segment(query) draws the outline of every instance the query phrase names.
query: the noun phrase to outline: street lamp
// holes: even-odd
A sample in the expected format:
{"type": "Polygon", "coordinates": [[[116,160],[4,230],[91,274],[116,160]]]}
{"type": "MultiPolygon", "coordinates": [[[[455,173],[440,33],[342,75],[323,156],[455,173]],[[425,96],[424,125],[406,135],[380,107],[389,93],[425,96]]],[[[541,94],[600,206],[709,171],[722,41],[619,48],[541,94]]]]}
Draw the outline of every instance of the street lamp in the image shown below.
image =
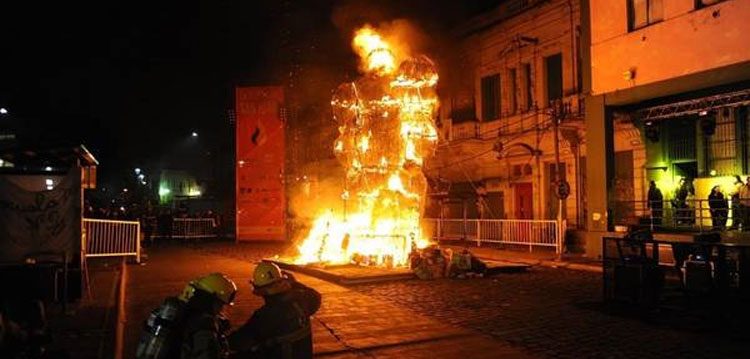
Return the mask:
{"type": "Polygon", "coordinates": [[[136,175],[142,174],[141,173],[141,169],[139,168],[135,168],[134,171],[136,175]]]}
{"type": "Polygon", "coordinates": [[[0,114],[4,115],[7,114],[8,114],[8,110],[6,108],[2,107],[1,109],[0,107],[0,114]]]}
{"type": "Polygon", "coordinates": [[[196,137],[198,137],[198,133],[194,131],[194,132],[191,133],[191,136],[195,138],[196,137]]]}

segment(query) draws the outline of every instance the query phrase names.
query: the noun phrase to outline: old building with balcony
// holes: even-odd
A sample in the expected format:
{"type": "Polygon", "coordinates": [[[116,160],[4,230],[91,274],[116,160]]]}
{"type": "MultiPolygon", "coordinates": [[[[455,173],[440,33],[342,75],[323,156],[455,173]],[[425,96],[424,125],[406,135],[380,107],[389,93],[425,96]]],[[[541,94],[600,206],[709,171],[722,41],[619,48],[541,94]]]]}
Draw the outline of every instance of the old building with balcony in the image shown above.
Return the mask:
{"type": "MultiPolygon", "coordinates": [[[[440,147],[425,172],[432,183],[431,204],[426,215],[444,218],[557,219],[559,209],[570,230],[585,229],[587,213],[587,149],[584,121],[585,72],[588,68],[586,31],[582,22],[582,4],[580,0],[503,1],[499,7],[478,16],[455,31],[461,47],[454,59],[441,67],[448,67],[441,79],[445,84],[441,98],[440,147]],[[560,201],[557,194],[560,182],[569,183],[570,195],[560,201]]],[[[634,127],[628,124],[617,125],[618,141],[631,150],[629,161],[643,161],[643,145],[634,127]]]]}
{"type": "MultiPolygon", "coordinates": [[[[745,37],[750,31],[750,3],[745,0],[630,0],[626,1],[590,0],[585,2],[583,12],[590,15],[590,37],[591,87],[585,102],[585,117],[587,157],[586,185],[587,207],[587,255],[599,256],[601,236],[618,224],[657,223],[657,229],[698,231],[713,227],[707,201],[708,193],[716,186],[722,187],[727,200],[736,189],[735,183],[738,176],[744,180],[750,170],[748,139],[750,92],[750,48],[745,37]],[[663,210],[651,211],[646,204],[649,181],[653,181],[664,196],[663,210]],[[627,142],[616,133],[620,127],[629,127],[634,131],[627,142]],[[678,194],[680,181],[693,184],[683,200],[678,194]]],[[[731,213],[727,226],[731,226],[739,213],[731,213]]]]}

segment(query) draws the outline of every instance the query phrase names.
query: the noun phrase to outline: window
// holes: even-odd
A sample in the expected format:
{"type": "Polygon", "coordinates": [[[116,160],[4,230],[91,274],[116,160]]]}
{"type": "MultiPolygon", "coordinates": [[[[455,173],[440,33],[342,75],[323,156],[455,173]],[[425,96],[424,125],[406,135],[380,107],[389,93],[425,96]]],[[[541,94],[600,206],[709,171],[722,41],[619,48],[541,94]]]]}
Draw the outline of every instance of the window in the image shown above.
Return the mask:
{"type": "Polygon", "coordinates": [[[717,171],[713,174],[724,175],[733,175],[736,171],[735,162],[737,158],[737,146],[736,127],[735,120],[729,114],[729,110],[725,111],[720,111],[714,114],[715,127],[713,135],[709,136],[708,141],[708,147],[706,163],[707,175],[711,175],[712,171],[717,171]]]}
{"type": "Polygon", "coordinates": [[[489,121],[494,120],[500,117],[500,78],[499,74],[489,75],[481,79],[482,109],[482,121],[489,121]]]}
{"type": "Polygon", "coordinates": [[[582,93],[583,85],[583,61],[581,43],[581,27],[576,25],[576,35],[575,39],[576,43],[575,45],[576,49],[576,88],[578,94],[582,93]]]}
{"type": "Polygon", "coordinates": [[[669,156],[672,160],[683,161],[695,161],[697,157],[696,154],[696,124],[694,118],[687,117],[685,118],[680,118],[665,122],[668,143],[667,144],[667,151],[669,156]]]}
{"type": "Polygon", "coordinates": [[[695,0],[695,9],[700,9],[723,1],[725,0],[695,0]]]}
{"type": "Polygon", "coordinates": [[[471,106],[465,106],[467,107],[453,108],[450,113],[450,117],[453,123],[461,123],[473,121],[476,121],[475,107],[471,106]]]}
{"type": "Polygon", "coordinates": [[[534,105],[533,90],[533,80],[531,68],[531,64],[526,63],[522,65],[522,79],[523,89],[525,100],[524,107],[527,111],[532,109],[534,105]]]}
{"type": "Polygon", "coordinates": [[[734,113],[736,125],[737,141],[738,139],[737,149],[739,153],[739,164],[737,165],[741,173],[746,173],[750,172],[750,144],[748,140],[748,131],[750,119],[750,112],[748,106],[742,106],[735,109],[734,113]]]}
{"type": "Polygon", "coordinates": [[[509,107],[508,112],[511,114],[516,114],[518,110],[518,100],[517,81],[516,77],[517,75],[517,71],[515,68],[511,68],[508,73],[509,91],[509,107]]]}
{"type": "Polygon", "coordinates": [[[628,21],[629,31],[631,31],[644,27],[662,20],[663,18],[663,11],[662,0],[628,0],[628,21]]]}
{"type": "Polygon", "coordinates": [[[563,93],[562,89],[563,85],[562,80],[562,57],[559,53],[545,58],[546,81],[547,89],[547,101],[551,102],[562,98],[563,93]]]}

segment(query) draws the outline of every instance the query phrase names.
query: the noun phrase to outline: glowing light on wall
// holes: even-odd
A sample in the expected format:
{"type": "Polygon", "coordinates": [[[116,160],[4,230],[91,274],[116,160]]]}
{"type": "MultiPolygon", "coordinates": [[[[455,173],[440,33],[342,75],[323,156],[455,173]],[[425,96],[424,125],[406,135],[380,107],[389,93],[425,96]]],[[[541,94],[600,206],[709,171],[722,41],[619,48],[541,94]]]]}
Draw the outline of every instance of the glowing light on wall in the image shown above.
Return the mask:
{"type": "Polygon", "coordinates": [[[171,192],[172,191],[168,188],[164,187],[160,187],[158,193],[160,197],[168,196],[171,192]]]}

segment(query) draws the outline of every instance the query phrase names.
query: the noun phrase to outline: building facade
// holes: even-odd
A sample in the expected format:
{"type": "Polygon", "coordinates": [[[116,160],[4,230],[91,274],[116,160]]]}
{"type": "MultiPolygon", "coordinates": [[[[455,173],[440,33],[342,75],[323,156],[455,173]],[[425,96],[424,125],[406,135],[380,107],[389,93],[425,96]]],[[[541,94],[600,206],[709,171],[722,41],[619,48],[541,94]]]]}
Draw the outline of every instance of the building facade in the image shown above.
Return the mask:
{"type": "Polygon", "coordinates": [[[585,229],[587,201],[585,190],[587,161],[584,124],[583,41],[581,23],[581,2],[577,0],[530,1],[505,1],[498,7],[471,20],[456,32],[460,42],[457,58],[441,67],[449,66],[441,80],[447,84],[441,96],[440,145],[435,157],[429,163],[426,173],[433,186],[427,217],[457,218],[556,219],[561,202],[561,215],[571,229],[585,229]],[[569,183],[570,195],[559,203],[557,194],[558,182],[569,183]]]}
{"type": "Polygon", "coordinates": [[[718,185],[722,187],[727,198],[732,193],[736,175],[744,179],[750,170],[748,136],[750,93],[750,48],[744,34],[750,33],[750,0],[631,0],[625,1],[589,0],[584,3],[584,14],[590,18],[590,74],[590,92],[585,101],[586,144],[589,149],[587,157],[587,255],[598,256],[601,252],[601,236],[618,224],[648,223],[653,215],[646,204],[649,182],[653,180],[665,199],[663,215],[658,224],[665,227],[686,226],[698,230],[711,225],[706,200],[711,189],[718,185]],[[692,184],[685,206],[689,220],[677,219],[680,181],[692,184]],[[618,137],[617,130],[624,127],[630,128],[632,135],[628,138],[618,137]]]}

